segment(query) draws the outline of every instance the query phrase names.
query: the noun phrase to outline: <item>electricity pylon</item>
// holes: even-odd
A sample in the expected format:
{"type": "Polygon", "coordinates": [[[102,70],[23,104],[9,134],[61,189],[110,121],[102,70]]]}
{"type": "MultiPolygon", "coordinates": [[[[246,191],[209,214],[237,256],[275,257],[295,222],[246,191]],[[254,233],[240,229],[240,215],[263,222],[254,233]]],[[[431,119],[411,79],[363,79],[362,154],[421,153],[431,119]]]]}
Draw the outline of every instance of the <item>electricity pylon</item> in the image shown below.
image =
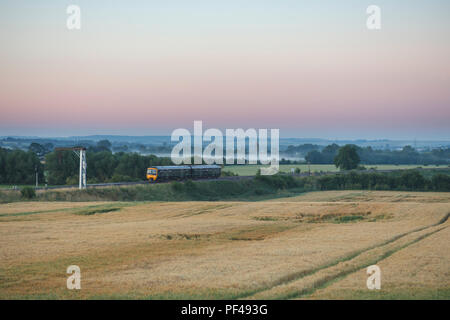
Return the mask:
{"type": "Polygon", "coordinates": [[[72,151],[78,156],[80,160],[79,171],[79,189],[86,189],[87,186],[86,181],[87,168],[86,155],[86,148],[82,147],[67,147],[65,148],[57,148],[53,149],[57,152],[62,151],[72,151]]]}

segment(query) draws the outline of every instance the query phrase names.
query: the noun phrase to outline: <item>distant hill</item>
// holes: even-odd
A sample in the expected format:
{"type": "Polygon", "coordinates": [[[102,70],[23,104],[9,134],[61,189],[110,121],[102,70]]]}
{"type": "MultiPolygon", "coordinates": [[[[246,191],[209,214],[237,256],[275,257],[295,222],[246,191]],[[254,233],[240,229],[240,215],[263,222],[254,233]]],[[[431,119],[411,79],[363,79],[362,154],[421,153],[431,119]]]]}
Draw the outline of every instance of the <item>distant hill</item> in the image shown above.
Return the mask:
{"type": "MultiPolygon", "coordinates": [[[[53,137],[17,136],[0,136],[0,143],[5,146],[9,143],[23,145],[33,142],[42,143],[51,143],[56,146],[63,145],[75,145],[89,142],[95,143],[101,140],[108,140],[115,145],[122,144],[136,144],[152,146],[170,146],[177,142],[171,142],[171,136],[137,136],[115,135],[89,135],[87,136],[53,137]]],[[[335,143],[339,145],[354,144],[362,147],[366,147],[370,146],[376,149],[388,149],[393,150],[400,149],[407,145],[409,145],[417,149],[429,148],[450,147],[450,140],[391,140],[387,139],[373,140],[338,140],[314,138],[280,138],[280,151],[285,150],[290,145],[295,146],[307,144],[312,144],[322,146],[326,146],[335,143]]]]}

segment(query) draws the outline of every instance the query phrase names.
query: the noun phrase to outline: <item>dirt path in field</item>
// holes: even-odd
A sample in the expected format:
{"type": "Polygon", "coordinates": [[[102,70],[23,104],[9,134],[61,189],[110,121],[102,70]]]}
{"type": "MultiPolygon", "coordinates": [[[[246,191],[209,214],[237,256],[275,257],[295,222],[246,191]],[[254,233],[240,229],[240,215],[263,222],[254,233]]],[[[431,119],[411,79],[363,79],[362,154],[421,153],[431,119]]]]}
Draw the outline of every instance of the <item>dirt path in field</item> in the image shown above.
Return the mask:
{"type": "Polygon", "coordinates": [[[447,222],[447,226],[427,234],[383,259],[377,260],[376,265],[381,269],[381,288],[377,290],[368,290],[365,283],[368,276],[365,267],[328,283],[309,295],[307,299],[448,299],[450,271],[448,255],[442,254],[450,251],[450,229],[447,222]]]}
{"type": "Polygon", "coordinates": [[[446,214],[439,222],[426,227],[422,227],[396,236],[382,243],[341,258],[329,264],[321,266],[317,268],[306,271],[302,271],[291,277],[282,281],[278,284],[266,289],[255,293],[250,296],[242,298],[249,299],[284,299],[301,298],[313,294],[316,290],[324,288],[342,278],[356,271],[378,263],[395,253],[444,229],[449,227],[448,219],[450,214],[446,214]]]}

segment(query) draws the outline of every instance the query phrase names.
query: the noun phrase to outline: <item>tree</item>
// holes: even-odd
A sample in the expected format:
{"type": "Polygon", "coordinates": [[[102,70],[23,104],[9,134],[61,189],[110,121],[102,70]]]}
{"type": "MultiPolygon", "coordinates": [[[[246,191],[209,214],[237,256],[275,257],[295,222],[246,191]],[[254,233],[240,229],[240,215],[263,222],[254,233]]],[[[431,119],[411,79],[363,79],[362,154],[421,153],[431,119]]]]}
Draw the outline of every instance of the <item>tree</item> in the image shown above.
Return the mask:
{"type": "Polygon", "coordinates": [[[35,180],[35,173],[37,168],[40,182],[43,180],[43,167],[39,160],[38,156],[32,152],[27,152],[20,150],[8,150],[0,148],[0,183],[34,184],[35,180]]]}
{"type": "Polygon", "coordinates": [[[400,176],[400,185],[406,187],[407,189],[414,190],[424,189],[425,185],[426,182],[424,177],[417,171],[416,170],[412,170],[412,171],[409,170],[405,172],[400,176]]]}
{"type": "Polygon", "coordinates": [[[55,146],[51,143],[46,143],[45,145],[44,143],[45,153],[49,153],[53,151],[54,147],[55,146]]]}
{"type": "Polygon", "coordinates": [[[112,145],[110,141],[108,140],[101,140],[99,141],[98,141],[96,146],[94,147],[89,148],[90,151],[97,152],[109,151],[110,153],[112,145]]]}
{"type": "Polygon", "coordinates": [[[317,164],[321,164],[322,162],[322,156],[321,152],[320,152],[316,150],[312,150],[314,151],[310,151],[306,156],[305,159],[308,163],[317,164]]]}
{"type": "Polygon", "coordinates": [[[433,176],[431,180],[432,188],[438,191],[450,191],[450,177],[449,175],[441,174],[441,173],[433,176]]]}
{"type": "Polygon", "coordinates": [[[338,153],[334,159],[334,164],[341,170],[350,170],[355,169],[357,168],[359,163],[360,163],[360,158],[357,152],[357,150],[356,146],[352,145],[345,145],[339,149],[338,153]]]}
{"type": "Polygon", "coordinates": [[[38,143],[32,142],[29,147],[29,151],[33,152],[37,155],[39,156],[43,156],[45,153],[45,147],[38,143]]]}
{"type": "Polygon", "coordinates": [[[59,185],[66,184],[68,178],[79,177],[79,159],[74,155],[72,151],[61,151],[59,152],[53,152],[46,155],[46,168],[48,175],[48,183],[52,185],[59,185]]]}
{"type": "Polygon", "coordinates": [[[412,154],[416,153],[416,150],[412,147],[409,145],[405,146],[404,146],[401,152],[404,153],[408,154],[412,154]]]}
{"type": "Polygon", "coordinates": [[[0,148],[0,182],[5,182],[6,180],[6,173],[7,155],[7,150],[2,148],[0,148]]]}
{"type": "Polygon", "coordinates": [[[329,164],[333,163],[334,158],[337,154],[339,147],[337,144],[327,145],[320,153],[318,150],[313,150],[308,153],[305,158],[307,162],[314,164],[329,164]]]}

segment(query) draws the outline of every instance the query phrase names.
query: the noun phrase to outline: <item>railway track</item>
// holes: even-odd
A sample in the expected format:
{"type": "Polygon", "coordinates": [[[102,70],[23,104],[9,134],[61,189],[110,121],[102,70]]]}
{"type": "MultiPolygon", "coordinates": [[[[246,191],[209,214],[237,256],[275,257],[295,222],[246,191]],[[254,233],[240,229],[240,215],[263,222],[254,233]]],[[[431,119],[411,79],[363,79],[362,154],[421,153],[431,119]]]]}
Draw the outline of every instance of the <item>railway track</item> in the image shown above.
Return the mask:
{"type": "MultiPolygon", "coordinates": [[[[87,184],[87,188],[105,187],[120,186],[145,185],[152,184],[160,184],[169,183],[173,181],[165,181],[149,183],[148,181],[139,181],[137,182],[125,182],[109,183],[91,184],[87,184]]],[[[216,181],[228,181],[247,180],[252,179],[256,176],[231,176],[229,177],[223,177],[211,179],[200,179],[192,180],[197,182],[216,181]]],[[[80,186],[76,185],[72,185],[68,186],[61,186],[39,187],[35,190],[43,190],[66,189],[76,189],[80,186]]]]}

